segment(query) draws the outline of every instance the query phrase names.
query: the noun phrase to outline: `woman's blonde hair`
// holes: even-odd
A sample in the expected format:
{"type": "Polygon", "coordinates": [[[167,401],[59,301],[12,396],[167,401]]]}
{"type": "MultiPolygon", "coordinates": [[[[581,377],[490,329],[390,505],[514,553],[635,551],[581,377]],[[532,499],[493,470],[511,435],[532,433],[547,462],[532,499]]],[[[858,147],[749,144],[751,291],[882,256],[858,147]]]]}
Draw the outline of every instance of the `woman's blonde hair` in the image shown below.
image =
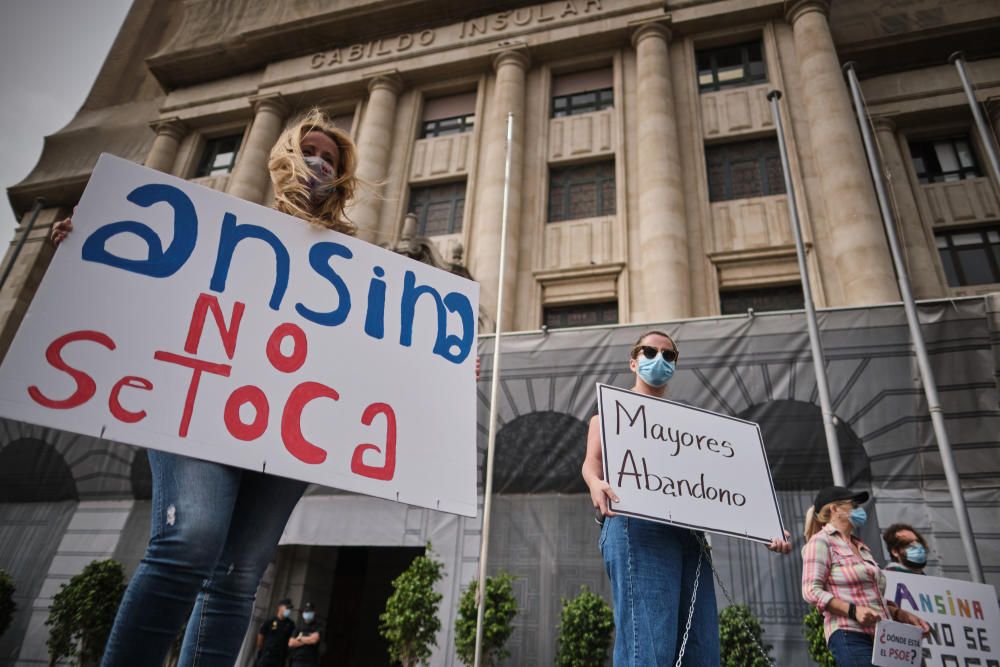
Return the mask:
{"type": "Polygon", "coordinates": [[[344,214],[345,207],[355,196],[358,187],[357,168],[357,150],[349,135],[334,125],[331,119],[318,108],[313,108],[282,133],[271,150],[268,165],[275,193],[274,208],[318,226],[353,235],[357,228],[344,214]],[[334,192],[317,206],[312,203],[309,183],[312,173],[305,161],[301,146],[302,139],[310,132],[322,132],[336,143],[338,151],[338,163],[335,167],[335,178],[332,183],[334,192]]]}
{"type": "Polygon", "coordinates": [[[817,514],[811,504],[806,513],[805,520],[804,535],[807,542],[827,524],[831,519],[833,508],[838,504],[845,501],[836,501],[824,505],[817,514]]]}

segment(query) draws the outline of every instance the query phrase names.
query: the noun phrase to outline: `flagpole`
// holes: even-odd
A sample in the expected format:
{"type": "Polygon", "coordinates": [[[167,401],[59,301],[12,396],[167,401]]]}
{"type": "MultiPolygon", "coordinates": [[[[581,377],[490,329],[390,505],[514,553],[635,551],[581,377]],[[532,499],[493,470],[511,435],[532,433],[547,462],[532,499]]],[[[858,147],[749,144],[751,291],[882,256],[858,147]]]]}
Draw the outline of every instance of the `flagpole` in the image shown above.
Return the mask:
{"type": "Polygon", "coordinates": [[[490,406],[482,534],[477,587],[477,617],[474,667],[481,667],[486,597],[487,559],[489,545],[495,444],[497,423],[496,413],[499,382],[501,350],[500,344],[503,321],[503,311],[506,259],[507,233],[509,205],[509,189],[511,174],[511,162],[513,121],[514,115],[509,111],[507,115],[504,177],[501,222],[499,269],[495,335],[491,374],[490,406]]]}
{"type": "Polygon", "coordinates": [[[782,95],[779,90],[772,90],[767,95],[775,124],[791,221],[793,230],[806,315],[807,325],[813,363],[821,409],[833,481],[835,485],[842,486],[846,485],[833,411],[831,404],[822,343],[819,334],[816,313],[811,290],[811,283],[808,272],[794,185],[792,180],[779,105],[778,101],[782,95]]]}
{"type": "Polygon", "coordinates": [[[844,66],[878,200],[885,232],[888,240],[911,337],[932,423],[948,486],[959,526],[959,530],[973,582],[984,583],[982,567],[976,547],[948,435],[933,373],[922,332],[896,230],[896,222],[889,203],[876,150],[853,63],[848,63],[844,66]]]}
{"type": "Polygon", "coordinates": [[[992,136],[984,119],[965,68],[964,54],[960,51],[954,53],[949,57],[949,61],[955,64],[959,74],[981,141],[990,163],[995,184],[1000,188],[1000,161],[997,154],[997,149],[992,136]]]}

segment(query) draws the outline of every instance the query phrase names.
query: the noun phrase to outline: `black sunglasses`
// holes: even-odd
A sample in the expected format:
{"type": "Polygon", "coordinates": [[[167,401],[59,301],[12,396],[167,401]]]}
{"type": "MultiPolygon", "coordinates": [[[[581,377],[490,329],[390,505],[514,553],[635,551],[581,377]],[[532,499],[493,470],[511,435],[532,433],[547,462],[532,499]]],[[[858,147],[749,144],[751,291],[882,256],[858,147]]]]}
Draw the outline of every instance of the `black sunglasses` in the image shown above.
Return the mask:
{"type": "Polygon", "coordinates": [[[673,362],[677,360],[678,354],[676,350],[665,348],[661,349],[650,346],[638,346],[636,350],[648,359],[654,359],[657,355],[657,354],[662,352],[663,359],[668,362],[673,362]]]}

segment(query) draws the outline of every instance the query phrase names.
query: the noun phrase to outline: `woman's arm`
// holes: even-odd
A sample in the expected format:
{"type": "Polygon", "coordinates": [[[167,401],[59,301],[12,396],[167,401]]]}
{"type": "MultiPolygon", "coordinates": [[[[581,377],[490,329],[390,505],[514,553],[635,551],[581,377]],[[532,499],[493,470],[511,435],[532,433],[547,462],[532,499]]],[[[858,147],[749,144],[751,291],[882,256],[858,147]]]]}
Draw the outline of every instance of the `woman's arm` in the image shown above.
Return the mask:
{"type": "Polygon", "coordinates": [[[805,601],[818,609],[821,613],[825,612],[829,604],[835,599],[832,593],[826,590],[826,586],[830,571],[830,565],[829,544],[822,534],[817,534],[807,542],[802,551],[803,562],[802,583],[802,596],[805,601]]]}
{"type": "Polygon", "coordinates": [[[890,611],[892,618],[898,622],[909,624],[920,627],[922,631],[926,636],[930,631],[930,626],[924,620],[912,613],[902,609],[892,602],[887,601],[887,605],[890,611]]]}
{"type": "Polygon", "coordinates": [[[596,415],[591,419],[588,433],[585,459],[582,468],[582,475],[590,491],[593,506],[600,511],[603,516],[614,516],[614,512],[610,511],[608,504],[609,499],[613,502],[619,502],[619,498],[614,494],[609,485],[603,478],[603,467],[600,437],[600,419],[596,415]]]}

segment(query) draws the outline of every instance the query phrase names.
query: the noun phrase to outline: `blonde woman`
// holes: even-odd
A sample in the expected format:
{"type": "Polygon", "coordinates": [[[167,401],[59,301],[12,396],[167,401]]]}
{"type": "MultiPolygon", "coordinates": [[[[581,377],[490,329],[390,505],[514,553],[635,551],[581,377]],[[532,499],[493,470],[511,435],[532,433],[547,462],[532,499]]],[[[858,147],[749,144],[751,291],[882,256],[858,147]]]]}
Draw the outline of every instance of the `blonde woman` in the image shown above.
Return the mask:
{"type": "Polygon", "coordinates": [[[918,626],[926,633],[930,628],[923,620],[885,600],[885,577],[867,545],[853,533],[865,524],[868,517],[863,506],[869,499],[868,492],[855,492],[844,487],[834,486],[820,490],[806,515],[805,536],[807,542],[802,551],[803,560],[802,593],[806,602],[816,607],[824,616],[824,635],[838,667],[867,667],[871,665],[875,628],[880,619],[889,619],[918,626]]]}
{"type": "MultiPolygon", "coordinates": [[[[230,667],[235,663],[250,621],[256,591],[263,572],[272,559],[289,515],[304,491],[307,483],[160,451],[148,450],[153,481],[151,535],[146,551],[123,596],[101,665],[108,666],[162,665],[181,627],[187,622],[178,665],[216,665],[230,667]]],[[[344,216],[344,207],[355,194],[357,155],[352,140],[319,111],[313,110],[281,135],[270,153],[269,166],[275,194],[274,208],[316,226],[354,234],[354,226],[344,216]]],[[[58,244],[72,231],[71,219],[55,224],[51,238],[58,244]]]]}

